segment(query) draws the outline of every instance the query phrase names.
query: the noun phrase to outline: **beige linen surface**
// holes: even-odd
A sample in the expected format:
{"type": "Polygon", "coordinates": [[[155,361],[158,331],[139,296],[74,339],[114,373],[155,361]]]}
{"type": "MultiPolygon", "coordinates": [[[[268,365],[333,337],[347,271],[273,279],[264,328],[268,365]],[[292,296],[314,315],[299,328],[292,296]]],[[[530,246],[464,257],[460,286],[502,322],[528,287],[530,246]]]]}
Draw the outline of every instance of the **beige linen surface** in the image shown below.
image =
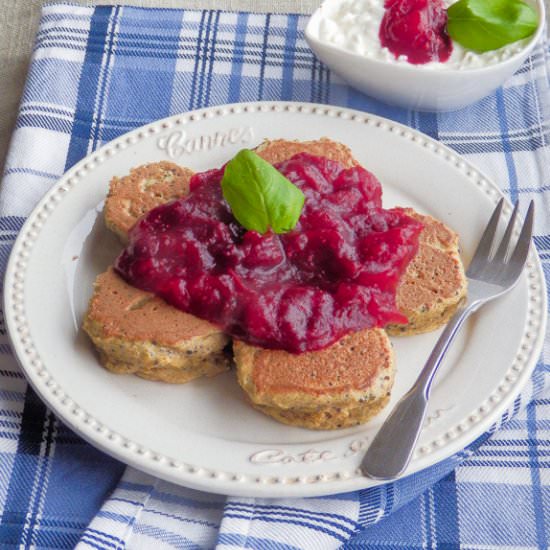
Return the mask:
{"type": "MultiPolygon", "coordinates": [[[[2,173],[5,156],[14,124],[23,87],[42,5],[53,0],[0,0],[0,174],[2,173]]],[[[83,0],[69,0],[73,3],[84,5],[103,5],[115,4],[151,7],[193,8],[204,9],[241,10],[261,12],[300,13],[310,13],[320,4],[320,0],[121,0],[98,0],[94,2],[83,0]]]]}

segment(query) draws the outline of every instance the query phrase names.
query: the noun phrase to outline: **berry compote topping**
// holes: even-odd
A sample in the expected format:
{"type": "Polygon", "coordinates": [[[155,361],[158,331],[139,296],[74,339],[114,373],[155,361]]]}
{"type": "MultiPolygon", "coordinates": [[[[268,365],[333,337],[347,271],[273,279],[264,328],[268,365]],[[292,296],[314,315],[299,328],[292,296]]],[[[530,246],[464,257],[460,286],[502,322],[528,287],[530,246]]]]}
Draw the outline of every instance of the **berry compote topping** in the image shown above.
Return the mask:
{"type": "Polygon", "coordinates": [[[381,186],[373,175],[359,166],[345,169],[337,162],[301,153],[275,167],[304,192],[305,204],[297,226],[291,232],[279,235],[269,232],[263,235],[246,230],[237,223],[223,197],[220,184],[224,168],[193,175],[189,196],[153,209],[137,222],[130,232],[129,243],[117,260],[116,267],[121,276],[134,286],[156,293],[177,308],[221,326],[228,333],[251,344],[298,353],[327,347],[348,333],[367,328],[382,327],[389,323],[404,323],[408,320],[395,308],[396,290],[400,277],[415,254],[422,225],[398,209],[384,210],[381,205],[381,186]]]}
{"type": "Polygon", "coordinates": [[[380,26],[379,36],[382,46],[386,47],[394,54],[396,58],[402,55],[406,56],[409,63],[416,64],[422,64],[430,62],[444,62],[448,60],[452,52],[452,42],[447,32],[447,13],[443,0],[386,0],[385,5],[386,10],[380,26]]]}

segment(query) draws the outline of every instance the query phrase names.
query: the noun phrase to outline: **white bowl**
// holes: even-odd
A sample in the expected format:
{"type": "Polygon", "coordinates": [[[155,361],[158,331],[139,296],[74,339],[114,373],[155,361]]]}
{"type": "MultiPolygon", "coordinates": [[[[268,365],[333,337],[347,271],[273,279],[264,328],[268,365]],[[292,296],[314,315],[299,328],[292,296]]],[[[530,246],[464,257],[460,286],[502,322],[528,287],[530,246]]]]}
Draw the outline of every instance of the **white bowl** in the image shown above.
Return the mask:
{"type": "Polygon", "coordinates": [[[531,52],[543,32],[545,20],[545,0],[535,0],[539,18],[539,25],[533,36],[522,50],[505,60],[479,68],[446,69],[441,70],[405,63],[394,63],[362,56],[325,41],[319,39],[319,28],[323,6],[326,2],[313,13],[305,29],[306,40],[317,57],[335,73],[352,86],[366,94],[390,104],[422,111],[450,111],[464,107],[488,95],[498,87],[518,69],[531,52]]]}

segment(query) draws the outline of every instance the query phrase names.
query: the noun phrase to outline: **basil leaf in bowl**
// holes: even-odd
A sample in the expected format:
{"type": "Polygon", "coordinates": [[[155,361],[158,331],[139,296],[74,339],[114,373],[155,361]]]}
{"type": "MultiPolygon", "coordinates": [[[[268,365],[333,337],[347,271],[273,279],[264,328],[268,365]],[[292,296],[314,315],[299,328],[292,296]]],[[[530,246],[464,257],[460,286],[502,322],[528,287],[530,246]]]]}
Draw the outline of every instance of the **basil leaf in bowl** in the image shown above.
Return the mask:
{"type": "Polygon", "coordinates": [[[484,52],[498,49],[506,45],[528,37],[534,33],[538,26],[538,16],[536,10],[530,5],[520,0],[459,0],[448,8],[447,13],[448,17],[447,30],[452,39],[467,48],[477,52],[484,52]]]}

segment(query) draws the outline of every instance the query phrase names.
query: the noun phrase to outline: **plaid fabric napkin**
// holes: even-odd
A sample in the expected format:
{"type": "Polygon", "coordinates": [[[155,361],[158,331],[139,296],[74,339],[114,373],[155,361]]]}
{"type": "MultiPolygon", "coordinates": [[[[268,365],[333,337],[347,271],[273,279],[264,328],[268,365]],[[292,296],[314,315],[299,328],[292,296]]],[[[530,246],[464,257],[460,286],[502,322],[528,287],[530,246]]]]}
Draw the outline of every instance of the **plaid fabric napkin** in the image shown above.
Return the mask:
{"type": "MultiPolygon", "coordinates": [[[[329,548],[547,548],[550,537],[550,376],[547,348],[529,384],[497,426],[457,456],[414,476],[377,488],[324,498],[267,500],[222,497],[177,487],[123,466],[84,443],[55,419],[30,390],[14,360],[3,329],[0,345],[0,543],[3,547],[68,548],[198,548],[324,549],[329,548]]],[[[516,75],[493,95],[462,111],[443,115],[413,112],[385,106],[348,88],[315,59],[302,38],[306,17],[110,7],[87,8],[58,4],[45,7],[0,194],[0,266],[3,271],[12,244],[21,225],[40,197],[71,165],[104,142],[152,120],[202,106],[249,100],[271,99],[321,102],[358,108],[401,121],[448,144],[491,176],[512,198],[535,199],[538,214],[535,241],[547,272],[550,268],[550,105],[545,44],[539,46],[516,75]]]]}

